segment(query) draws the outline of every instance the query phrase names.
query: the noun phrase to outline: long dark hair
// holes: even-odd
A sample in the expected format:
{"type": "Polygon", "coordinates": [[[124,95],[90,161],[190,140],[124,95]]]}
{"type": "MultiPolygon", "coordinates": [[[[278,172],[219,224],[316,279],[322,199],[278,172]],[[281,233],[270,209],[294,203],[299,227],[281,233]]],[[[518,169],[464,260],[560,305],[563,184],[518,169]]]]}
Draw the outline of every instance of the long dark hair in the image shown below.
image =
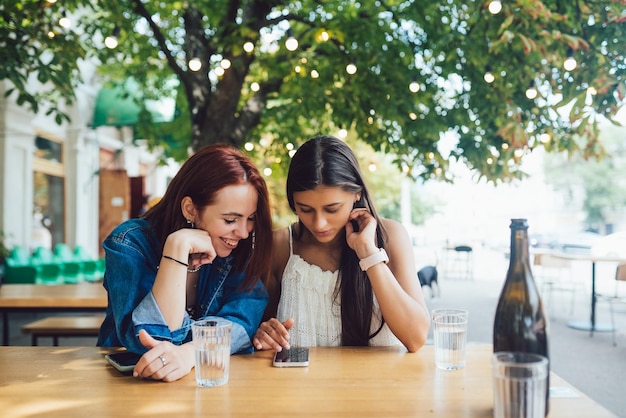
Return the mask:
{"type": "MultiPolygon", "coordinates": [[[[365,183],[356,157],[350,148],[343,141],[331,136],[317,136],[302,144],[291,160],[287,178],[286,191],[290,208],[295,212],[293,193],[297,192],[311,190],[320,185],[340,187],[347,192],[361,194],[359,204],[367,209],[377,221],[376,241],[379,248],[384,248],[387,234],[376,211],[365,183]]],[[[361,271],[357,255],[344,240],[341,252],[338,283],[333,298],[341,297],[342,346],[369,346],[369,340],[379,332],[380,328],[370,336],[373,305],[373,291],[369,280],[365,272],[361,271]]],[[[299,238],[305,227],[300,223],[299,238]]]]}
{"type": "Polygon", "coordinates": [[[251,289],[260,279],[267,283],[269,276],[272,239],[272,224],[267,186],[263,178],[251,160],[240,151],[228,145],[213,145],[202,148],[188,159],[171,181],[162,199],[142,216],[150,221],[163,246],[168,235],[175,231],[188,226],[187,221],[182,213],[181,202],[185,196],[189,196],[198,210],[202,211],[205,207],[213,203],[217,192],[226,186],[244,184],[250,184],[257,190],[258,198],[255,219],[254,233],[240,243],[233,252],[235,271],[245,271],[246,277],[243,286],[251,289]]]}

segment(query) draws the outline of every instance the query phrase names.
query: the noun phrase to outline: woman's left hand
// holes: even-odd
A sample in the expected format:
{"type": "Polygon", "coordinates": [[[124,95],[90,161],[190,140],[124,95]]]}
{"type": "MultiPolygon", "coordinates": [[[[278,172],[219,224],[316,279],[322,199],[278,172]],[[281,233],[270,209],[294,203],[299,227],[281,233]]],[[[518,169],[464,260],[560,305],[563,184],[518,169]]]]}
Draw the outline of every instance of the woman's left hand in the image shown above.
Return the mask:
{"type": "Polygon", "coordinates": [[[170,382],[180,379],[188,374],[194,366],[193,347],[191,343],[178,346],[166,341],[160,341],[155,339],[143,329],[139,331],[139,338],[142,344],[149,349],[141,358],[136,365],[133,372],[133,377],[139,377],[170,382]]]}

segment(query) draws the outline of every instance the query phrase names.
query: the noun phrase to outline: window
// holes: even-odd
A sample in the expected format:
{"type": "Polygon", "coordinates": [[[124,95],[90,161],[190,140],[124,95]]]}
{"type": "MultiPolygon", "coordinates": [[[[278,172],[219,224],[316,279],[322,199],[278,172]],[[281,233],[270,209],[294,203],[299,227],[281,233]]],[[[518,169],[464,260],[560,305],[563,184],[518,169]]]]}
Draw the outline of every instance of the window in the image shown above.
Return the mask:
{"type": "MultiPolygon", "coordinates": [[[[42,224],[51,232],[52,248],[58,243],[65,242],[65,176],[63,152],[63,145],[61,141],[53,140],[37,136],[35,140],[35,157],[33,163],[33,219],[41,219],[38,214],[42,215],[42,224]]],[[[42,227],[40,225],[33,225],[33,229],[42,227]]]]}

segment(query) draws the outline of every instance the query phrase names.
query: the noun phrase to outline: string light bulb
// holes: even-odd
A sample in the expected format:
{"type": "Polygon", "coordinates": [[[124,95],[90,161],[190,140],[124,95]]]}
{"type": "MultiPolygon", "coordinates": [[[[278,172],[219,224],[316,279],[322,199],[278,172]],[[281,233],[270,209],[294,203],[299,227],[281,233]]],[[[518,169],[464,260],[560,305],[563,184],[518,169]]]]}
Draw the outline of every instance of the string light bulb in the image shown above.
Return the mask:
{"type": "Polygon", "coordinates": [[[536,98],[538,94],[538,92],[535,86],[535,82],[533,79],[530,84],[528,88],[525,93],[527,98],[531,100],[532,100],[536,98]]]}
{"type": "Polygon", "coordinates": [[[341,126],[337,133],[338,138],[343,140],[347,137],[348,133],[346,129],[341,126]]]}
{"type": "Polygon", "coordinates": [[[298,48],[298,43],[297,39],[293,36],[293,32],[291,29],[287,29],[287,38],[285,42],[285,46],[288,50],[293,52],[294,51],[298,48]]]}
{"type": "Polygon", "coordinates": [[[350,62],[346,67],[346,72],[351,75],[355,74],[357,71],[357,66],[353,63],[355,62],[350,62]]]}
{"type": "Polygon", "coordinates": [[[243,48],[245,52],[250,53],[254,50],[254,45],[252,42],[248,41],[244,43],[243,48]]]}
{"type": "Polygon", "coordinates": [[[488,68],[487,66],[486,71],[483,77],[485,82],[490,83],[494,82],[495,78],[494,74],[491,71],[489,67],[488,68]]]}
{"type": "Polygon", "coordinates": [[[111,49],[115,49],[118,45],[118,39],[120,31],[119,27],[116,26],[113,31],[112,34],[106,37],[104,43],[107,48],[111,49]]]}
{"type": "Polygon", "coordinates": [[[420,89],[420,84],[415,80],[413,80],[409,85],[409,91],[413,93],[417,93],[420,89]]]}
{"type": "Polygon", "coordinates": [[[197,49],[196,49],[193,56],[188,62],[188,67],[190,70],[195,72],[200,70],[202,66],[202,62],[198,56],[199,55],[197,49]]]}
{"type": "Polygon", "coordinates": [[[62,16],[59,21],[59,25],[62,27],[67,29],[71,27],[71,20],[68,18],[65,10],[62,11],[62,16]]]}
{"type": "Polygon", "coordinates": [[[499,13],[502,9],[502,5],[500,1],[498,0],[494,0],[489,3],[488,9],[490,13],[494,14],[494,15],[499,13]]]}
{"type": "Polygon", "coordinates": [[[573,56],[573,51],[570,47],[567,54],[567,57],[563,64],[564,65],[564,69],[568,71],[572,71],[577,67],[577,63],[574,57],[573,56]]]}

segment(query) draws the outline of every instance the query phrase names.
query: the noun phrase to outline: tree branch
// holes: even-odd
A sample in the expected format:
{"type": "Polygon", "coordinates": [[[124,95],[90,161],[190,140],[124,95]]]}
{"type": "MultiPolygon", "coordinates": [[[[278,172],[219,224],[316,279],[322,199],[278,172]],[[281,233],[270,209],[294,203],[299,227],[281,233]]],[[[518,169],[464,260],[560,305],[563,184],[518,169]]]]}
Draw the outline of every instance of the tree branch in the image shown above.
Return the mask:
{"type": "Polygon", "coordinates": [[[135,7],[135,11],[147,21],[159,46],[160,50],[164,53],[170,67],[181,80],[185,80],[185,73],[181,67],[179,66],[171,52],[167,46],[166,40],[158,26],[153,20],[151,14],[145,7],[141,0],[133,0],[135,7]]]}

